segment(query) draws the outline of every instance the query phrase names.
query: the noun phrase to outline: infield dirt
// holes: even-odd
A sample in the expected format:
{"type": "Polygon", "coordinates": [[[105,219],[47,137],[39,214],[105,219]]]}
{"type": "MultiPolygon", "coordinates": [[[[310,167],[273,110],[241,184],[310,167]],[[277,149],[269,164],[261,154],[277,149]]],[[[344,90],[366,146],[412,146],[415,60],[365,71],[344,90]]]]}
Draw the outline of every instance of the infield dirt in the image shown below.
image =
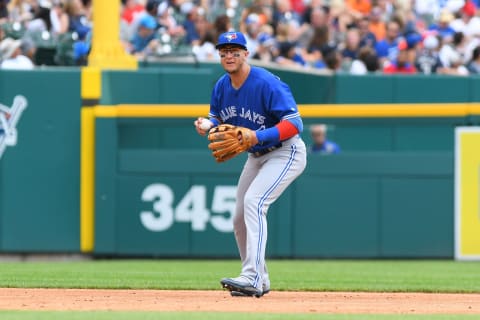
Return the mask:
{"type": "Polygon", "coordinates": [[[299,313],[393,314],[480,314],[480,294],[409,293],[382,293],[346,292],[272,292],[262,298],[244,297],[231,297],[227,291],[141,290],[53,289],[40,289],[0,288],[0,310],[76,310],[80,311],[93,310],[126,311],[194,311],[231,312],[299,313]]]}

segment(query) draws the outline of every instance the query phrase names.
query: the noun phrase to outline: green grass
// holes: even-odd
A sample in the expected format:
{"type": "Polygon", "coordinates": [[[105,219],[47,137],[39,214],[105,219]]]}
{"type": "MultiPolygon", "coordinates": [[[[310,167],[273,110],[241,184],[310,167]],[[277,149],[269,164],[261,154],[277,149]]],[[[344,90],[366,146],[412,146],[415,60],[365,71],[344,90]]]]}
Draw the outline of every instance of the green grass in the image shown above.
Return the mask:
{"type": "MultiPolygon", "coordinates": [[[[480,293],[480,262],[431,261],[337,260],[275,260],[268,263],[273,290],[342,291],[440,292],[473,292],[480,293]]],[[[99,261],[55,262],[0,262],[0,287],[89,288],[182,289],[220,290],[219,279],[228,276],[237,276],[240,270],[240,262],[236,260],[103,260],[99,261]]]]}
{"type": "Polygon", "coordinates": [[[50,312],[44,311],[38,312],[16,311],[0,311],[0,319],[5,320],[104,320],[110,319],[121,320],[158,320],[156,319],[181,320],[185,319],[192,320],[218,320],[222,319],[235,320],[303,320],[315,319],[324,320],[426,320],[471,320],[478,319],[479,315],[330,315],[308,314],[274,314],[216,313],[170,312],[166,313],[162,312],[63,312],[50,312]]]}
{"type": "MultiPolygon", "coordinates": [[[[343,291],[442,292],[473,292],[480,293],[480,262],[431,261],[339,260],[274,260],[269,262],[273,290],[343,291]]],[[[225,276],[236,276],[240,269],[240,262],[236,260],[98,260],[94,261],[59,262],[0,262],[0,287],[90,288],[139,289],[193,289],[220,290],[219,279],[225,276]]],[[[186,312],[118,312],[100,311],[96,312],[0,311],[0,319],[5,320],[141,320],[167,319],[210,320],[226,319],[231,320],[247,319],[288,320],[321,319],[319,320],[448,320],[469,320],[478,319],[480,315],[403,315],[289,314],[273,314],[186,312]]]]}

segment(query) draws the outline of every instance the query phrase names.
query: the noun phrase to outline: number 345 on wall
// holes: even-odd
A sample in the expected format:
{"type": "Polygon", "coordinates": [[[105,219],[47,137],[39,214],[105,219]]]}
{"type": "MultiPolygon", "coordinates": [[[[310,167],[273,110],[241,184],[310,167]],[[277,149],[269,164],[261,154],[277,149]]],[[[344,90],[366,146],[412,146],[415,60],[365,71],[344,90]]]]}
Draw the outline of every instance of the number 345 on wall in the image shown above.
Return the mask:
{"type": "Polygon", "coordinates": [[[153,211],[141,211],[140,216],[141,222],[146,229],[156,232],[166,231],[176,222],[191,223],[191,227],[193,231],[205,231],[209,222],[218,232],[233,232],[233,217],[235,210],[236,186],[225,186],[219,185],[214,188],[210,211],[207,207],[207,187],[203,185],[193,185],[174,208],[175,195],[173,191],[168,185],[156,183],[147,186],[143,191],[141,197],[142,201],[153,203],[153,211]]]}

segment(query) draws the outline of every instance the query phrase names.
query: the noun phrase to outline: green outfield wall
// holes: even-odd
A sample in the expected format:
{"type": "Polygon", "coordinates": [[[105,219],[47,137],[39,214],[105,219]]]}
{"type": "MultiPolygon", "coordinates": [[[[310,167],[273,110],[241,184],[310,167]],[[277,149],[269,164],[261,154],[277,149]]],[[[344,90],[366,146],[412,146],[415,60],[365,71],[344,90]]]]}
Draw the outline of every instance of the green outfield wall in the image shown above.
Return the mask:
{"type": "MultiPolygon", "coordinates": [[[[235,184],[243,162],[242,156],[225,164],[215,164],[206,148],[206,139],[195,134],[192,124],[196,116],[207,115],[211,89],[222,72],[219,66],[207,64],[160,64],[133,71],[82,71],[78,69],[41,69],[33,71],[0,71],[0,104],[9,105],[16,94],[23,94],[30,102],[17,127],[18,139],[16,146],[8,146],[0,161],[0,252],[82,253],[100,255],[126,255],[174,257],[236,257],[236,250],[230,222],[234,200],[235,184]]],[[[311,123],[328,123],[330,137],[341,145],[343,153],[335,156],[309,155],[307,170],[270,209],[268,253],[271,257],[453,258],[454,193],[453,156],[455,127],[480,124],[480,77],[422,76],[380,76],[316,75],[277,69],[273,71],[291,86],[303,115],[306,130],[311,123]]],[[[305,130],[302,137],[310,145],[310,137],[305,130]]]]}
{"type": "MultiPolygon", "coordinates": [[[[392,257],[452,257],[453,248],[453,152],[399,152],[347,152],[332,156],[309,155],[307,169],[270,209],[268,254],[273,257],[355,257],[359,258],[392,257]]],[[[222,164],[216,164],[206,148],[206,139],[192,136],[192,147],[179,150],[177,146],[155,147],[153,142],[136,149],[130,142],[129,134],[138,137],[138,132],[133,133],[131,126],[154,126],[155,121],[151,119],[100,118],[96,119],[95,224],[95,254],[112,254],[199,257],[210,256],[233,257],[237,255],[231,227],[236,180],[242,168],[244,157],[222,164]]],[[[191,131],[191,119],[170,121],[159,118],[157,125],[168,130],[170,122],[191,131]]]]}

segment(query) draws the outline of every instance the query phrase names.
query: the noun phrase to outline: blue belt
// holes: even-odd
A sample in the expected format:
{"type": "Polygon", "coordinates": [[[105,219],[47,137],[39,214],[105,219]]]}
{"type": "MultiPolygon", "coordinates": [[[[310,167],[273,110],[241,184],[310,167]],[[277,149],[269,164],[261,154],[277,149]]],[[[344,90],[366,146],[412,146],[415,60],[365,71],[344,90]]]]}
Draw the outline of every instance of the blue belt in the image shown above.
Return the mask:
{"type": "Polygon", "coordinates": [[[264,155],[281,147],[282,147],[282,143],[280,143],[278,144],[268,148],[263,149],[259,151],[254,152],[250,153],[255,157],[259,157],[264,155]]]}

